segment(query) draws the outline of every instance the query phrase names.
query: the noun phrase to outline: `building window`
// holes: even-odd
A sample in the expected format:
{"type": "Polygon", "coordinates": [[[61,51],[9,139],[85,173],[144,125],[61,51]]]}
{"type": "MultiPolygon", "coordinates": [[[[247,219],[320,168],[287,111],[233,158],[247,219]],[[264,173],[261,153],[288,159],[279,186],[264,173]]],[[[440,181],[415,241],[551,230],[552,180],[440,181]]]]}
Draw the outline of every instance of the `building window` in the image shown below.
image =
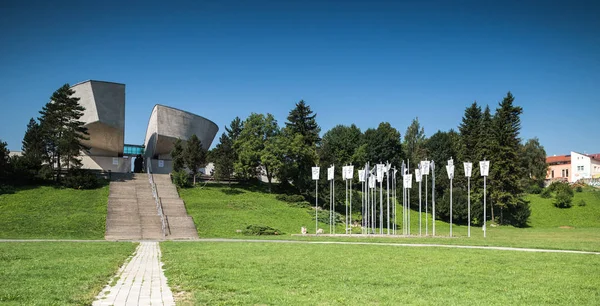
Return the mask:
{"type": "Polygon", "coordinates": [[[577,170],[580,171],[584,171],[584,166],[577,166],[577,170]]]}
{"type": "Polygon", "coordinates": [[[562,169],[561,171],[562,177],[565,177],[565,169],[562,169]]]}
{"type": "Polygon", "coordinates": [[[566,169],[566,177],[569,177],[569,173],[567,172],[570,170],[566,169]]]}
{"type": "Polygon", "coordinates": [[[551,178],[554,178],[554,170],[552,170],[551,174],[551,178]]]}

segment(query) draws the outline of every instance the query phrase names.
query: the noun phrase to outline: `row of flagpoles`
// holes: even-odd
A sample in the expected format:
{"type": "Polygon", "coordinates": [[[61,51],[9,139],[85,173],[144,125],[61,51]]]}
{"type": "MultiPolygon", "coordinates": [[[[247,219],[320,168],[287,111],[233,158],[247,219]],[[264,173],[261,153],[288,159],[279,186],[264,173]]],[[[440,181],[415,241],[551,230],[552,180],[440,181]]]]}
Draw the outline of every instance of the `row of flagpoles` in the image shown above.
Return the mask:
{"type": "MultiPolygon", "coordinates": [[[[397,235],[397,183],[396,179],[398,170],[389,163],[380,163],[373,165],[366,163],[363,169],[358,169],[358,179],[361,184],[361,190],[362,234],[397,235]],[[384,227],[384,189],[383,182],[385,178],[386,184],[386,215],[384,227]],[[377,205],[379,203],[379,219],[376,215],[377,205]],[[384,228],[388,229],[384,234],[384,228]]],[[[418,166],[414,173],[415,180],[419,185],[419,236],[422,236],[422,182],[425,181],[425,235],[429,236],[428,207],[428,178],[430,171],[432,186],[431,190],[432,206],[432,235],[436,236],[435,223],[435,162],[426,160],[419,162],[418,166]]],[[[410,192],[412,188],[413,176],[407,164],[403,161],[400,171],[402,180],[402,235],[411,235],[410,218],[410,192]]],[[[345,234],[351,234],[352,190],[354,175],[354,165],[342,166],[342,178],[346,183],[345,216],[345,234]]],[[[330,205],[329,214],[330,234],[335,234],[335,183],[334,179],[335,167],[333,165],[327,169],[327,178],[330,190],[330,205]]],[[[489,173],[489,160],[479,161],[480,173],[484,178],[484,216],[483,233],[486,238],[486,179],[489,173]]],[[[320,175],[320,167],[316,166],[312,168],[312,178],[315,182],[315,233],[318,232],[318,182],[320,175]]],[[[454,177],[455,167],[452,157],[446,166],[446,171],[450,180],[450,237],[452,237],[452,181],[454,177]]],[[[470,222],[470,179],[472,172],[472,162],[463,162],[464,173],[468,180],[468,237],[471,237],[470,222]]]]}

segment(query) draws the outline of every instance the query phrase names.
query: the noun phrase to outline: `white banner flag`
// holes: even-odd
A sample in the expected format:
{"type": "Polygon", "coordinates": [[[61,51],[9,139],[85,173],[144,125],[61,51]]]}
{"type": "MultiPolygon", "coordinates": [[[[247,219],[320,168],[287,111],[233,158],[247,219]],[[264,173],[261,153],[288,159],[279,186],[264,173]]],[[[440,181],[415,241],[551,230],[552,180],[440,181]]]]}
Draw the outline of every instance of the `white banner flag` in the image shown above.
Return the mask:
{"type": "Polygon", "coordinates": [[[464,166],[465,176],[467,177],[471,177],[472,171],[472,163],[470,162],[464,162],[464,166]]]}
{"type": "Polygon", "coordinates": [[[384,165],[382,164],[378,164],[376,165],[377,169],[377,182],[382,182],[383,180],[384,169],[384,165]]]}
{"type": "Polygon", "coordinates": [[[420,170],[418,169],[416,169],[415,172],[415,178],[416,182],[421,182],[422,178],[422,174],[420,170]]]}
{"type": "Polygon", "coordinates": [[[346,174],[347,172],[346,167],[348,166],[342,166],[342,180],[346,180],[346,174]]]}
{"type": "Polygon", "coordinates": [[[482,176],[488,176],[489,172],[489,161],[480,161],[480,172],[482,176]]]}
{"type": "Polygon", "coordinates": [[[412,174],[405,174],[403,177],[403,184],[404,188],[408,188],[408,189],[412,188],[412,174]]]}
{"type": "Polygon", "coordinates": [[[453,166],[454,164],[453,163],[453,159],[449,159],[451,160],[448,160],[448,164],[449,166],[453,166]]]}
{"type": "Polygon", "coordinates": [[[376,177],[372,175],[369,178],[368,184],[369,182],[369,188],[373,189],[374,187],[375,189],[376,181],[376,177]]]}
{"type": "Polygon", "coordinates": [[[430,162],[428,161],[421,161],[421,175],[429,175],[430,162]]]}
{"type": "Polygon", "coordinates": [[[454,175],[454,165],[447,165],[446,168],[448,176],[449,179],[453,179],[454,175]]]}
{"type": "Polygon", "coordinates": [[[359,168],[358,173],[359,182],[364,182],[365,180],[365,173],[366,171],[364,169],[360,170],[359,168]]]}
{"type": "Polygon", "coordinates": [[[346,180],[347,179],[353,179],[354,167],[353,165],[349,165],[351,166],[347,166],[346,180]]]}
{"type": "Polygon", "coordinates": [[[320,168],[321,167],[312,167],[312,179],[315,180],[319,180],[320,168]]]}
{"type": "Polygon", "coordinates": [[[334,178],[334,166],[333,166],[329,168],[328,167],[327,175],[328,175],[327,179],[329,180],[333,180],[334,178]]]}

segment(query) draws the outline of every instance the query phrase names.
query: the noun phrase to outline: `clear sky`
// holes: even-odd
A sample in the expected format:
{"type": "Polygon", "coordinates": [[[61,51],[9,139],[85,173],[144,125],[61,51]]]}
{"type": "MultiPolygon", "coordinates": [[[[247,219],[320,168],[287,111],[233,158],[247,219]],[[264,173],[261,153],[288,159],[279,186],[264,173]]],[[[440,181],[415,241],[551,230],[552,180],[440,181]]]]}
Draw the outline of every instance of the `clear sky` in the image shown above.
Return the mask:
{"type": "Polygon", "coordinates": [[[403,134],[413,118],[418,117],[428,137],[438,130],[456,129],[466,108],[474,101],[495,108],[509,90],[516,96],[516,104],[523,107],[521,137],[538,137],[549,155],[568,154],[571,150],[600,154],[600,1],[311,1],[146,1],[19,1],[0,1],[0,137],[14,151],[19,150],[29,117],[35,117],[54,91],[66,82],[72,84],[90,79],[126,83],[126,143],[143,144],[148,117],[154,104],[164,104],[199,114],[217,123],[220,129],[213,146],[226,125],[236,116],[244,118],[252,112],[274,114],[281,126],[296,102],[303,98],[317,114],[317,119],[324,132],[336,125],[355,123],[363,130],[387,120],[403,134]]]}

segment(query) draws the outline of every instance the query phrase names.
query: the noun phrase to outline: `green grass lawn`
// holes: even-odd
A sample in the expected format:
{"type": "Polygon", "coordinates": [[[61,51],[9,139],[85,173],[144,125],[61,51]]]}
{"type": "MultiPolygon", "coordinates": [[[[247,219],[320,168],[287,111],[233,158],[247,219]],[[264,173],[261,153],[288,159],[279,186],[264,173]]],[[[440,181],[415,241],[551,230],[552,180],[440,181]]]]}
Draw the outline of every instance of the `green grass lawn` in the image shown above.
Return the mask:
{"type": "Polygon", "coordinates": [[[458,304],[534,305],[551,304],[574,305],[598,305],[600,301],[600,255],[530,253],[509,251],[395,247],[376,245],[322,245],[255,243],[208,243],[166,242],[161,244],[167,277],[172,290],[181,292],[180,303],[207,305],[337,305],[359,304],[382,305],[425,304],[449,305],[458,304]]]}
{"type": "Polygon", "coordinates": [[[530,201],[530,205],[532,212],[529,221],[529,225],[533,227],[558,227],[562,226],[580,228],[598,228],[600,231],[600,189],[585,188],[583,192],[574,192],[573,206],[569,208],[558,208],[553,205],[554,198],[543,199],[538,195],[527,195],[526,199],[530,201]],[[584,206],[577,206],[583,200],[587,204],[584,206]]]}
{"type": "Polygon", "coordinates": [[[89,305],[100,291],[123,263],[134,251],[136,244],[132,243],[97,242],[76,243],[62,242],[6,242],[0,244],[0,304],[5,305],[89,305]]]}
{"type": "Polygon", "coordinates": [[[92,190],[79,190],[64,188],[57,188],[45,186],[31,188],[25,188],[18,190],[13,194],[6,194],[0,195],[0,238],[49,238],[72,239],[104,239],[108,194],[108,186],[92,190]]]}

